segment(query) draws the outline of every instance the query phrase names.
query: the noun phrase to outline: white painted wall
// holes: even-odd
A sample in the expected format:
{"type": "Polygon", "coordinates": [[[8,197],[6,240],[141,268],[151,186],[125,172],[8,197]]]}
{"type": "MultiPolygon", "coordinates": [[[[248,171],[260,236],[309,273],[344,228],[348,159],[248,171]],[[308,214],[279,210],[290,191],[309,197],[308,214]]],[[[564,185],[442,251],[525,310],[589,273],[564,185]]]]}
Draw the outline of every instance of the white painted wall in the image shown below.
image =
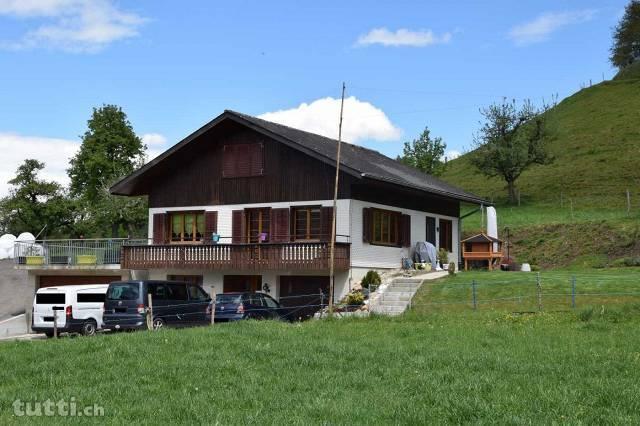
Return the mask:
{"type": "Polygon", "coordinates": [[[426,233],[426,216],[436,217],[436,247],[439,248],[439,218],[452,220],[453,224],[452,237],[453,253],[449,254],[450,262],[458,263],[459,255],[459,222],[458,218],[402,208],[357,200],[351,200],[351,253],[351,261],[352,267],[361,268],[400,268],[402,257],[412,257],[415,244],[420,241],[425,241],[426,233]],[[411,216],[411,247],[407,248],[388,247],[368,244],[362,241],[363,211],[366,206],[400,212],[411,216]]]}

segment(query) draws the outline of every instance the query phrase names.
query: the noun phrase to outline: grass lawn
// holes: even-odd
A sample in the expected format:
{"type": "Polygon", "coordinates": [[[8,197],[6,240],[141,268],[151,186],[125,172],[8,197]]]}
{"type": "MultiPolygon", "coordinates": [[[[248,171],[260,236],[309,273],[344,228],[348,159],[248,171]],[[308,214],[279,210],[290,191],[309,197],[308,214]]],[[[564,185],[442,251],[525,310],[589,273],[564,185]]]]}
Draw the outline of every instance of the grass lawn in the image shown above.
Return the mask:
{"type": "MultiPolygon", "coordinates": [[[[63,338],[58,340],[3,343],[0,350],[0,425],[22,420],[13,416],[12,400],[39,401],[76,398],[78,406],[97,404],[104,407],[106,420],[113,422],[260,424],[396,424],[476,422],[487,423],[640,423],[640,315],[637,306],[629,306],[585,316],[570,312],[512,316],[503,311],[413,312],[399,318],[372,318],[357,320],[313,321],[294,325],[274,322],[248,322],[195,329],[104,335],[93,338],[63,338]]],[[[43,423],[66,422],[67,418],[35,418],[43,423]]],[[[91,422],[89,418],[75,420],[91,422]]]]}
{"type": "MultiPolygon", "coordinates": [[[[448,277],[433,281],[426,281],[414,298],[412,304],[414,311],[423,314],[436,311],[456,312],[473,310],[473,284],[475,280],[477,310],[493,310],[513,312],[533,312],[538,311],[537,273],[526,273],[495,271],[471,271],[458,273],[453,277],[448,277]]],[[[623,305],[640,304],[640,268],[612,268],[610,269],[583,269],[541,272],[540,277],[542,307],[544,311],[580,311],[586,308],[597,307],[602,310],[623,305]],[[573,306],[573,290],[572,281],[575,277],[575,310],[573,306]]]]}

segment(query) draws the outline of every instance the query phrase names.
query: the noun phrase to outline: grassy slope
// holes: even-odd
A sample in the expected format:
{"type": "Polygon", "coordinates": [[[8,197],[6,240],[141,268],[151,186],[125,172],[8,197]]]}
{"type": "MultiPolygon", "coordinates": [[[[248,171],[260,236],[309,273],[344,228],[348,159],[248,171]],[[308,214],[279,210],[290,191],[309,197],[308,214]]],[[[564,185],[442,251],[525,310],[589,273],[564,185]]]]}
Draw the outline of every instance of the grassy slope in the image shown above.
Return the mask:
{"type": "MultiPolygon", "coordinates": [[[[639,383],[640,323],[637,318],[614,322],[604,317],[585,323],[568,314],[548,314],[528,317],[527,321],[493,312],[463,315],[412,315],[402,318],[310,322],[294,325],[269,322],[249,322],[197,329],[97,336],[92,338],[6,343],[0,345],[0,362],[9,368],[0,369],[0,424],[12,422],[12,400],[76,399],[79,406],[100,404],[111,423],[122,422],[256,424],[406,424],[479,422],[490,423],[640,423],[639,383]]],[[[43,423],[64,423],[68,418],[35,418],[43,423]]]]}
{"type": "MultiPolygon", "coordinates": [[[[522,194],[522,206],[507,205],[505,185],[500,179],[483,177],[470,164],[471,152],[451,162],[443,178],[448,181],[496,202],[500,228],[509,227],[517,234],[514,251],[521,261],[540,262],[542,266],[566,266],[580,261],[586,256],[594,256],[600,259],[597,264],[610,262],[619,257],[640,256],[638,244],[632,244],[622,251],[616,242],[636,234],[640,217],[640,66],[619,79],[602,83],[583,90],[564,100],[551,111],[549,117],[549,149],[555,160],[552,164],[532,167],[521,176],[517,184],[522,194]],[[530,244],[547,238],[549,234],[554,234],[573,246],[568,252],[561,244],[557,247],[552,244],[530,244]],[[626,212],[626,189],[630,189],[632,206],[631,215],[626,212]],[[560,224],[571,226],[566,230],[558,229],[560,224]]],[[[480,230],[480,215],[465,220],[464,225],[467,234],[480,230]]]]}

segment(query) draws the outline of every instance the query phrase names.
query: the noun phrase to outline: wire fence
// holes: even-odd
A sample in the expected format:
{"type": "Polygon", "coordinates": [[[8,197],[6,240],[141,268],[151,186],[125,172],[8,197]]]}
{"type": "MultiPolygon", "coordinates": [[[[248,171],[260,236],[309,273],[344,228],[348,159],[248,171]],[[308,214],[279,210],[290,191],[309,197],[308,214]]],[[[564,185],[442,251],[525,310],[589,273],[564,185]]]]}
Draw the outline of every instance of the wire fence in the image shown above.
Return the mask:
{"type": "Polygon", "coordinates": [[[513,279],[472,279],[467,282],[427,282],[411,303],[412,308],[418,311],[443,310],[506,310],[518,312],[565,311],[585,307],[604,305],[620,305],[640,303],[640,275],[630,272],[625,275],[615,275],[581,274],[572,275],[556,273],[543,274],[503,273],[513,279]]]}

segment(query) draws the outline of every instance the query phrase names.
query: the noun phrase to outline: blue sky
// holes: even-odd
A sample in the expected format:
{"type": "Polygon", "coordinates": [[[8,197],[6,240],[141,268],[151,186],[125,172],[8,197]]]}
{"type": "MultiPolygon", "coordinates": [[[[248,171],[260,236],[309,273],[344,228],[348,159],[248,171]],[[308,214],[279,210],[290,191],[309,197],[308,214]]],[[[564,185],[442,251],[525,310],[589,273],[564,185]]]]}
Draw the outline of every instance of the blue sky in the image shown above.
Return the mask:
{"type": "Polygon", "coordinates": [[[146,0],[0,0],[0,150],[5,158],[0,167],[0,195],[7,193],[7,181],[23,158],[35,157],[48,163],[45,176],[65,182],[64,171],[77,146],[93,107],[112,102],[123,107],[138,134],[149,144],[149,155],[153,157],[226,109],[233,109],[336,137],[338,100],[342,81],[346,81],[345,138],[395,157],[402,150],[402,141],[416,137],[426,125],[446,142],[450,151],[461,152],[470,147],[480,116],[478,109],[504,97],[538,101],[556,94],[562,99],[590,81],[598,82],[615,74],[607,60],[612,28],[620,17],[627,0],[505,1],[313,1],[237,1],[233,2],[146,0]]]}

